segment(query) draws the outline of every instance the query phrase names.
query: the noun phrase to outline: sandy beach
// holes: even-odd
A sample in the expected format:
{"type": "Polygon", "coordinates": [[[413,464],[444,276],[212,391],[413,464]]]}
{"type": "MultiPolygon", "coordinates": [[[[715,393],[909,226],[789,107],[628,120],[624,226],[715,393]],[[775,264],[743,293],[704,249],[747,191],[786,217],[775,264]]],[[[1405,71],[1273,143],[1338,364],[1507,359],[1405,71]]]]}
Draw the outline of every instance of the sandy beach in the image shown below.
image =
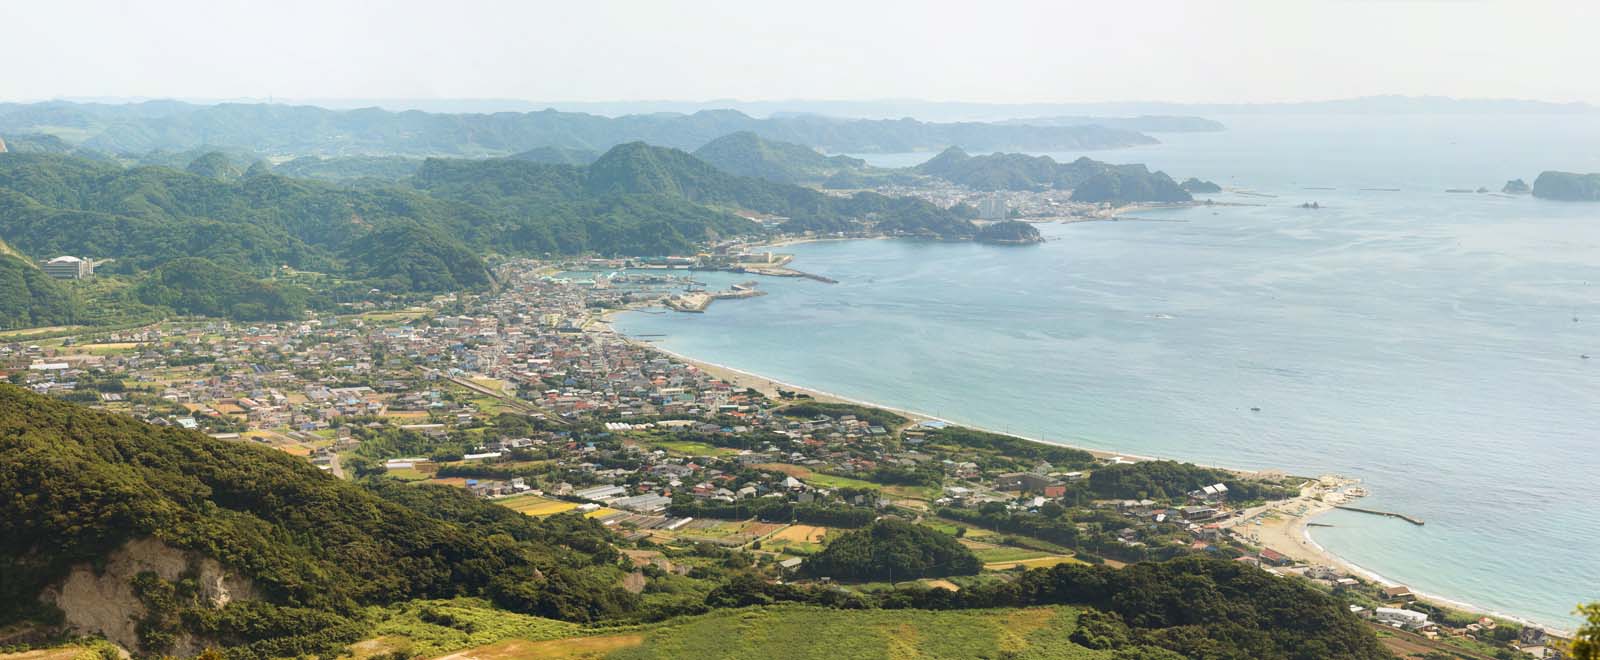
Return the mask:
{"type": "MultiPolygon", "coordinates": [[[[1298,497],[1248,509],[1243,515],[1229,520],[1226,526],[1259,547],[1269,548],[1305,565],[1326,566],[1380,585],[1395,586],[1401,584],[1332,554],[1313,540],[1308,532],[1308,524],[1340,504],[1348,503],[1341,495],[1329,495],[1358,481],[1337,477],[1325,477],[1307,483],[1298,497]]],[[[585,330],[610,333],[626,341],[664,354],[738,387],[751,388],[777,400],[779,389],[808,395],[817,401],[874,407],[902,414],[915,422],[936,421],[959,423],[926,414],[847,397],[774,379],[725,365],[697,359],[668,350],[650,342],[631,338],[615,330],[609,322],[613,316],[627,310],[609,310],[591,321],[585,330]]],[[[1412,591],[1421,599],[1444,607],[1526,623],[1523,619],[1485,608],[1420,591],[1413,587],[1412,591]]],[[[1104,460],[1159,460],[1153,457],[1081,447],[1013,434],[1006,434],[1036,442],[1080,449],[1104,460]]],[[[1261,472],[1219,466],[1206,466],[1250,476],[1261,472]]],[[[1567,631],[1535,623],[1557,635],[1569,635],[1567,631]]]]}
{"type": "MultiPolygon", "coordinates": [[[[1244,516],[1231,521],[1230,528],[1256,545],[1273,550],[1305,565],[1329,567],[1383,586],[1401,586],[1401,584],[1331,553],[1310,537],[1308,526],[1318,517],[1334,509],[1339,504],[1350,503],[1335,495],[1329,498],[1327,494],[1356,482],[1352,480],[1342,480],[1332,485],[1325,482],[1309,484],[1298,497],[1248,510],[1244,516]]],[[[1570,636],[1572,632],[1485,608],[1418,590],[1405,584],[1418,599],[1443,607],[1543,627],[1552,635],[1570,636]]]]}
{"type": "MultiPolygon", "coordinates": [[[[725,365],[697,359],[668,350],[654,343],[633,338],[615,330],[611,324],[612,316],[634,309],[619,309],[606,311],[584,325],[585,331],[610,333],[625,341],[669,356],[737,387],[753,389],[772,399],[779,398],[778,389],[808,395],[814,400],[826,403],[839,403],[871,407],[898,413],[914,422],[937,421],[955,425],[972,426],[920,412],[847,397],[774,379],[725,365]]],[[[1010,433],[1001,433],[1033,442],[1084,451],[1101,460],[1124,461],[1177,460],[1090,448],[1010,433]]],[[[1204,465],[1210,468],[1224,470],[1247,476],[1256,475],[1260,472],[1213,465],[1204,465]]],[[[979,428],[996,434],[1001,432],[979,428]]]]}

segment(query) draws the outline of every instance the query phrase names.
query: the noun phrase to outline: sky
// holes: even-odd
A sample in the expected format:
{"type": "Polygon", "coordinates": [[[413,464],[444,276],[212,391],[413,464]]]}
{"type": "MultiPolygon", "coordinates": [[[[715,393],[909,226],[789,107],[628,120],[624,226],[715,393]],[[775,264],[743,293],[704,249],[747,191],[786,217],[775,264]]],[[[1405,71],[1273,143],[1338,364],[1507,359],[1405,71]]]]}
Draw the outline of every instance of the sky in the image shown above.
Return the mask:
{"type": "Polygon", "coordinates": [[[899,98],[1006,103],[1124,101],[1223,103],[1315,100],[1384,94],[1600,102],[1600,76],[1590,75],[1600,56],[1600,2],[1341,1],[966,1],[790,0],[784,2],[664,0],[448,1],[4,0],[1,4],[0,99],[18,101],[67,97],[228,98],[520,99],[533,101],[867,99],[899,98]]]}

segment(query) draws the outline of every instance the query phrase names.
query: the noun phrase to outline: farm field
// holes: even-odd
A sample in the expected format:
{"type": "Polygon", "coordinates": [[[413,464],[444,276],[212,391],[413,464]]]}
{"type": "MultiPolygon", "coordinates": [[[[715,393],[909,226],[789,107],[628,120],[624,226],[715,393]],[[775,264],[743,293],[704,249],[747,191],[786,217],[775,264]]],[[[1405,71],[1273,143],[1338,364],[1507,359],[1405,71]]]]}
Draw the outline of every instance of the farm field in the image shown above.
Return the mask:
{"type": "Polygon", "coordinates": [[[807,468],[797,465],[778,463],[765,463],[752,466],[756,469],[765,471],[782,473],[800,480],[814,486],[829,488],[849,488],[878,490],[884,488],[879,484],[862,480],[839,476],[816,473],[807,468]]]}
{"type": "Polygon", "coordinates": [[[822,551],[823,541],[831,529],[826,527],[796,524],[787,527],[763,541],[763,550],[796,555],[810,555],[822,551]]]}
{"type": "Polygon", "coordinates": [[[794,524],[773,535],[772,540],[809,543],[821,543],[829,531],[828,527],[794,524]]]}
{"type": "Polygon", "coordinates": [[[985,657],[1079,659],[1111,658],[1111,652],[1086,649],[1066,640],[1076,625],[1076,612],[1070,608],[1047,608],[947,611],[901,610],[835,610],[798,606],[778,606],[715,613],[674,622],[645,634],[641,645],[618,650],[606,657],[618,660],[645,660],[692,657],[701,660],[759,658],[775,660],[811,658],[933,658],[964,659],[985,657]]]}
{"type": "Polygon", "coordinates": [[[982,561],[986,563],[1009,562],[1028,560],[1049,556],[1046,552],[1006,546],[990,546],[986,547],[972,547],[975,555],[982,561]]]}
{"type": "Polygon", "coordinates": [[[1019,566],[1027,568],[1043,568],[1065,563],[1083,563],[1072,556],[1058,555],[1048,555],[1042,557],[1013,561],[1005,561],[985,564],[984,568],[988,570],[1008,570],[1019,566]]]}
{"type": "Polygon", "coordinates": [[[647,444],[653,447],[663,449],[671,453],[690,456],[722,456],[738,454],[736,450],[718,447],[705,443],[693,441],[652,441],[647,444]]]}
{"type": "Polygon", "coordinates": [[[544,658],[634,660],[693,658],[700,660],[763,658],[773,660],[828,658],[839,660],[909,658],[958,659],[997,657],[1022,659],[1110,660],[1112,652],[1087,649],[1068,640],[1077,623],[1077,610],[1067,607],[949,611],[907,610],[840,610],[798,605],[782,605],[721,611],[639,627],[587,629],[559,621],[487,611],[474,598],[449,601],[418,602],[398,609],[379,625],[378,636],[354,645],[357,660],[395,651],[442,660],[531,660],[544,658]],[[419,614],[423,608],[449,613],[456,621],[471,621],[470,632],[427,623],[419,614]]]}
{"type": "Polygon", "coordinates": [[[533,516],[541,516],[557,514],[576,509],[578,505],[574,503],[546,498],[534,495],[519,495],[494,501],[501,505],[523,514],[533,516]]]}

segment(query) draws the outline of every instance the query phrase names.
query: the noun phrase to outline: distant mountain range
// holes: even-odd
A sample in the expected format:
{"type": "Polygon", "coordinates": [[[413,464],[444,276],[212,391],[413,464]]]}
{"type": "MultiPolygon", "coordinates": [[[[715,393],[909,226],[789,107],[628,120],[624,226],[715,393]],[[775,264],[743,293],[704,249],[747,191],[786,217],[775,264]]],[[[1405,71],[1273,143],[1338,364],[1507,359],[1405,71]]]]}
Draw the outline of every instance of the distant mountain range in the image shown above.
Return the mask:
{"type": "MultiPolygon", "coordinates": [[[[868,119],[897,119],[907,117],[936,122],[995,122],[1037,117],[1086,116],[1100,119],[1146,115],[1201,115],[1278,113],[1381,114],[1535,114],[1600,112],[1600,107],[1584,103],[1565,103],[1511,99],[1461,99],[1437,96],[1382,95],[1317,101],[1236,103],[1192,103],[1149,101],[1004,103],[907,99],[834,100],[800,99],[746,101],[737,99],[605,101],[536,101],[509,99],[295,99],[286,103],[345,110],[376,107],[395,112],[414,110],[436,113],[471,113],[528,112],[548,109],[611,116],[664,113],[690,114],[708,109],[732,109],[758,118],[802,114],[868,119]]],[[[75,99],[85,103],[115,104],[142,103],[149,99],[75,99]]],[[[194,100],[196,104],[239,103],[273,103],[264,99],[194,100]]],[[[1138,129],[1155,132],[1161,129],[1138,129]]]]}
{"type": "Polygon", "coordinates": [[[704,110],[689,114],[656,113],[613,117],[548,110],[527,113],[439,114],[411,111],[397,113],[375,108],[338,111],[318,107],[257,104],[192,105],[168,100],[126,105],[68,103],[0,104],[0,134],[43,133],[60,137],[67,145],[113,154],[141,154],[155,150],[183,151],[204,146],[250,150],[264,155],[317,156],[504,156],[548,146],[600,152],[618,144],[636,141],[693,151],[718,137],[745,131],[770,139],[800,144],[830,152],[897,152],[936,151],[952,145],[983,151],[1004,150],[1051,151],[1112,148],[1155,143],[1155,139],[1133,130],[1095,125],[1059,125],[1041,126],[983,123],[935,123],[908,119],[886,120],[842,119],[813,115],[755,118],[733,110],[704,110]]]}

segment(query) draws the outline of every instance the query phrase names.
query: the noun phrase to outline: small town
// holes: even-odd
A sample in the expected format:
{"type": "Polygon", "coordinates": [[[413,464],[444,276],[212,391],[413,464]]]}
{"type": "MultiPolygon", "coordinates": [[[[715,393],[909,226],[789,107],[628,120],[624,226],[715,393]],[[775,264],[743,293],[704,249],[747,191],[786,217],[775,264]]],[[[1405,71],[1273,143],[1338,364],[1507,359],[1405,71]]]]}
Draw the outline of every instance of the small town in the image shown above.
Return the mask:
{"type": "MultiPolygon", "coordinates": [[[[218,320],[175,320],[124,330],[41,337],[13,334],[0,341],[0,377],[41,393],[234,442],[264,445],[307,460],[336,479],[373,477],[453,486],[530,516],[581,515],[612,529],[639,572],[693,575],[695,564],[736,553],[768,568],[773,580],[801,580],[795,569],[836,535],[888,516],[914,521],[953,535],[981,559],[984,575],[924,582],[956,591],[969,579],[1004,579],[1009,572],[1066,562],[1111,565],[1202,552],[1310,581],[1348,601],[1350,608],[1399,644],[1485,659],[1508,647],[1537,658],[1562,657],[1544,630],[1450,611],[1419,600],[1407,587],[1377,584],[1337,566],[1297,560],[1261,542],[1261,529],[1301,525],[1312,509],[1363,494],[1348,479],[1233,472],[1043,444],[789,390],[681,360],[610,329],[608,315],[626,308],[668,314],[694,294],[696,268],[793,277],[784,256],[743,251],[735,244],[705,255],[647,260],[504,261],[496,269],[497,287],[481,295],[454,294],[386,306],[368,301],[301,321],[251,324],[218,320]]],[[[61,262],[79,275],[93,264],[61,262]]]]}

